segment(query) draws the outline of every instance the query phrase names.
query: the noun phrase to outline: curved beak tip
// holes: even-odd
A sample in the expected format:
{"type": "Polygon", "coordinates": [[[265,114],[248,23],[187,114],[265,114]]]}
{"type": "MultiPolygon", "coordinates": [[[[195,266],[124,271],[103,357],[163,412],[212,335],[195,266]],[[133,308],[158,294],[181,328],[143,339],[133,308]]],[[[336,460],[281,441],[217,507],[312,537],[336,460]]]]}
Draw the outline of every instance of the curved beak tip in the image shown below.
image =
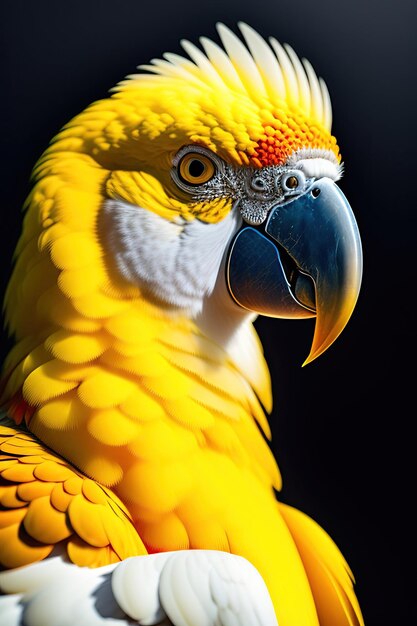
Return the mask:
{"type": "MultiPolygon", "coordinates": [[[[350,319],[356,305],[360,289],[362,273],[362,262],[361,249],[359,244],[354,255],[351,248],[352,255],[349,260],[348,285],[350,289],[343,289],[341,285],[333,285],[333,293],[329,284],[322,286],[326,296],[320,303],[317,309],[315,329],[310,353],[302,365],[303,367],[313,361],[326,351],[336,340],[342,332],[350,319]]],[[[357,243],[361,243],[356,239],[357,243]]]]}

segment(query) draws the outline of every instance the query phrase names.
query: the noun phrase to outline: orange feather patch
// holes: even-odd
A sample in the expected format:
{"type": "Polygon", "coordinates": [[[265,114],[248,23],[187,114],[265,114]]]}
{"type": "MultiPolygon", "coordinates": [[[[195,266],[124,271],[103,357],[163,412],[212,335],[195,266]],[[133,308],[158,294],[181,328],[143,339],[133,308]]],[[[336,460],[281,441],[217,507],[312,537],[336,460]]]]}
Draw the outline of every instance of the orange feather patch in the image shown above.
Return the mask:
{"type": "Polygon", "coordinates": [[[306,148],[331,150],[340,161],[339,153],[335,137],[332,136],[325,130],[313,125],[309,125],[303,120],[296,115],[288,116],[277,110],[275,119],[264,125],[264,134],[257,140],[257,144],[254,152],[249,155],[251,164],[257,167],[276,165],[283,165],[291,154],[297,150],[306,148]]]}

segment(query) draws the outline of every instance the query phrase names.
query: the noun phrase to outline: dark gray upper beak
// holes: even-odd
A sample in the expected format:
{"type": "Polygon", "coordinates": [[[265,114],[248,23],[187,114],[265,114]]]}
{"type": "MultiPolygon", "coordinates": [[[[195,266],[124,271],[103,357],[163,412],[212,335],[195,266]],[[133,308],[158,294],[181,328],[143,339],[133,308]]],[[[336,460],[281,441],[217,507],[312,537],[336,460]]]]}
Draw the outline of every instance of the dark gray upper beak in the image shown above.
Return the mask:
{"type": "Polygon", "coordinates": [[[362,253],[359,233],[353,213],[344,195],[335,183],[326,177],[314,182],[304,193],[293,200],[277,205],[271,209],[265,223],[259,226],[244,226],[237,234],[232,243],[226,268],[229,291],[236,302],[245,308],[268,316],[292,318],[310,317],[316,315],[316,325],[311,351],[305,363],[310,362],[326,350],[342,331],[354,309],[360,288],[362,272],[362,253]]]}

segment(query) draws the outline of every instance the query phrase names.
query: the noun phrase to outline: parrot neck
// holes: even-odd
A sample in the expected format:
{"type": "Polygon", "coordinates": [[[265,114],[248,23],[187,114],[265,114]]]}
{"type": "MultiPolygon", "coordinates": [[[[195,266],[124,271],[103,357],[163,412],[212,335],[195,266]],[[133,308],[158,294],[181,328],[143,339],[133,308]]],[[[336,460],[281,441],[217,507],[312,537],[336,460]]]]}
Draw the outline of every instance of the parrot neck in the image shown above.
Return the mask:
{"type": "MultiPolygon", "coordinates": [[[[243,370],[247,369],[249,365],[243,356],[245,352],[245,344],[250,343],[250,336],[253,331],[252,323],[256,318],[256,314],[245,309],[236,304],[232,298],[227,287],[225,277],[225,269],[226,255],[222,262],[215,286],[212,293],[204,299],[200,312],[195,321],[202,333],[215,343],[222,347],[232,360],[243,370]]],[[[250,373],[247,378],[251,378],[250,373]]]]}

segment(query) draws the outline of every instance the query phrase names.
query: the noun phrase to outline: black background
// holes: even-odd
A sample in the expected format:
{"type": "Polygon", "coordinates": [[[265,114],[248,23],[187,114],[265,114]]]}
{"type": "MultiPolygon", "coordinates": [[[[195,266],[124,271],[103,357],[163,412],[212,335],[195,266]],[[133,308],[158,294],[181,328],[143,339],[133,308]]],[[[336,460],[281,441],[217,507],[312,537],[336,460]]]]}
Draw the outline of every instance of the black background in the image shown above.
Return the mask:
{"type": "Polygon", "coordinates": [[[416,200],[416,122],[417,5],[414,0],[274,0],[252,1],[156,0],[112,0],[3,2],[1,11],[2,49],[1,103],[6,108],[1,117],[2,156],[1,175],[1,275],[3,292],[10,272],[10,261],[21,225],[20,208],[27,193],[30,169],[58,128],[92,101],[106,96],[107,90],[142,63],[166,51],[181,52],[178,41],[185,36],[196,43],[201,34],[216,39],[215,21],[223,21],[236,31],[237,20],[247,21],[262,34],[290,43],[301,56],[306,56],[328,84],[334,108],[334,133],[338,138],[347,170],[342,186],[356,214],[364,247],[364,280],[358,305],[347,328],[328,352],[306,368],[300,368],[311,343],[314,323],[259,319],[257,325],[273,375],[275,406],[272,417],[273,445],[285,480],[281,498],[313,516],[338,543],[356,575],[358,593],[367,626],[410,624],[416,620],[414,552],[415,517],[410,508],[415,498],[415,343],[415,314],[416,200]]]}

